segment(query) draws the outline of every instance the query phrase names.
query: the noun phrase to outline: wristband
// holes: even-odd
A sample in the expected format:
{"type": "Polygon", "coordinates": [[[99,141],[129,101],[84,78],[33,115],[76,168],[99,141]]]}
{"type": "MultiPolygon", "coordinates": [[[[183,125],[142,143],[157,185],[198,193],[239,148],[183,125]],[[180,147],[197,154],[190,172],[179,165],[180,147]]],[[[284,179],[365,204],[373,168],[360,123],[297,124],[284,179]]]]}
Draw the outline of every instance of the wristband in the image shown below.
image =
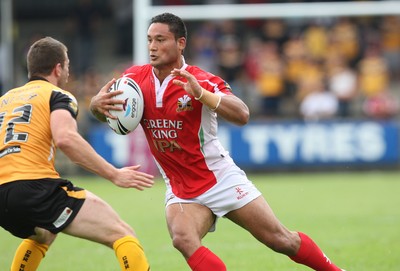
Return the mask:
{"type": "Polygon", "coordinates": [[[204,92],[204,88],[201,88],[201,93],[199,97],[194,97],[195,100],[200,100],[203,96],[204,92]]]}
{"type": "Polygon", "coordinates": [[[219,98],[217,103],[215,107],[216,108],[211,108],[212,111],[216,111],[220,105],[222,97],[220,96],[218,96],[219,98]]]}

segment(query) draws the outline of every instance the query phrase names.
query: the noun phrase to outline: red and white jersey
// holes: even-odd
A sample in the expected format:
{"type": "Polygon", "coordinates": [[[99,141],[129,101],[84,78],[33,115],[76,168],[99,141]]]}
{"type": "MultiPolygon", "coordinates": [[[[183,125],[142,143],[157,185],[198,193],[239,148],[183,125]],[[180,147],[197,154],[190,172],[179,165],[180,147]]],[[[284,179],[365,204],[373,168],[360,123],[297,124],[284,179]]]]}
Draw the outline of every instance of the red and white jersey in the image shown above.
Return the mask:
{"type": "MultiPolygon", "coordinates": [[[[170,75],[161,84],[155,75],[151,64],[140,66],[132,66],[125,71],[124,75],[134,79],[141,87],[144,97],[144,111],[141,123],[148,141],[149,146],[167,186],[171,186],[173,193],[180,198],[193,198],[200,195],[216,184],[218,180],[234,162],[220,143],[217,137],[217,115],[206,106],[196,100],[182,88],[172,83],[174,77],[170,75]]],[[[193,74],[204,89],[219,95],[232,95],[229,85],[220,78],[197,67],[185,64],[182,68],[193,74]]],[[[177,79],[185,81],[184,77],[177,79]]]]}

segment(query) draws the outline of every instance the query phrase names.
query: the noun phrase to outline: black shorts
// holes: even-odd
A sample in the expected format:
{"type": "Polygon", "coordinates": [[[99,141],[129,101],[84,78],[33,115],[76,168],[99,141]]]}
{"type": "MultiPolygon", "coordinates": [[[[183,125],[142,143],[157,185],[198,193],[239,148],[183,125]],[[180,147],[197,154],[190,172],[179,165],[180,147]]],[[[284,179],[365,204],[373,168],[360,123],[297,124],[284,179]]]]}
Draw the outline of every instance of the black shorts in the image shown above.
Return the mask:
{"type": "Polygon", "coordinates": [[[15,181],[0,185],[0,225],[15,236],[22,238],[26,238],[35,234],[34,228],[38,227],[46,229],[55,234],[60,232],[71,223],[79,211],[83,204],[86,196],[85,190],[74,186],[70,181],[61,179],[41,179],[37,180],[25,180],[15,181]]]}

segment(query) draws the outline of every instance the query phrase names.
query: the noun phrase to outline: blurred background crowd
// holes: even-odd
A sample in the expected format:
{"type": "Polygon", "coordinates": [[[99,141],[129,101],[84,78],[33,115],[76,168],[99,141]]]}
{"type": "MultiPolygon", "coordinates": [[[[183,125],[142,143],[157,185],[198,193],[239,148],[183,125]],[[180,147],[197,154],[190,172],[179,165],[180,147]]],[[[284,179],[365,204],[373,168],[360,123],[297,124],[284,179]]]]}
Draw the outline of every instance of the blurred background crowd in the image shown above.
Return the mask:
{"type": "MultiPolygon", "coordinates": [[[[185,54],[186,61],[192,65],[197,65],[224,78],[232,87],[235,94],[243,99],[250,107],[253,119],[303,119],[313,121],[337,118],[353,118],[392,119],[398,117],[400,91],[400,16],[331,17],[311,18],[188,21],[188,45],[185,54]]],[[[110,78],[117,76],[132,63],[132,56],[134,45],[147,39],[133,41],[132,29],[132,0],[76,0],[62,1],[42,0],[38,1],[16,0],[13,3],[15,24],[14,35],[16,65],[15,70],[17,84],[26,82],[25,57],[28,45],[40,37],[50,35],[61,40],[68,46],[71,63],[71,76],[68,88],[79,98],[81,111],[80,117],[81,127],[88,128],[94,121],[86,112],[89,99],[110,78]]],[[[278,1],[222,0],[218,1],[196,0],[152,0],[153,5],[201,4],[311,2],[307,1],[278,1]]]]}

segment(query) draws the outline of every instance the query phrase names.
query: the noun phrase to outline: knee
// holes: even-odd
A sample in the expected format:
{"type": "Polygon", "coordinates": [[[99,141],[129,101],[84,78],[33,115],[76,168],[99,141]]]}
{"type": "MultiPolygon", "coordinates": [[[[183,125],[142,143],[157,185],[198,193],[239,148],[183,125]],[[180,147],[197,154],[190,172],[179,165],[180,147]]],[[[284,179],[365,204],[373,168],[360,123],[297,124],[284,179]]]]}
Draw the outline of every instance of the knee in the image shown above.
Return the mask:
{"type": "Polygon", "coordinates": [[[191,237],[186,234],[182,234],[176,233],[172,235],[172,243],[174,248],[175,248],[182,253],[185,257],[189,257],[200,245],[200,240],[196,241],[195,238],[191,237]]]}
{"type": "Polygon", "coordinates": [[[186,236],[182,234],[174,234],[172,238],[172,243],[174,247],[175,248],[181,251],[184,250],[185,246],[189,243],[188,237],[187,239],[186,236]]]}
{"type": "Polygon", "coordinates": [[[104,245],[105,245],[112,248],[114,243],[118,240],[124,237],[128,236],[132,236],[136,237],[136,235],[132,227],[131,227],[126,223],[124,221],[120,221],[116,224],[114,224],[114,228],[113,229],[108,235],[105,240],[104,245]]]}
{"type": "Polygon", "coordinates": [[[37,242],[37,243],[42,244],[49,246],[53,243],[57,236],[57,235],[52,233],[49,231],[42,228],[36,227],[35,230],[35,235],[30,236],[28,239],[30,239],[37,242]]]}
{"type": "Polygon", "coordinates": [[[265,243],[269,248],[276,252],[291,256],[295,255],[298,250],[300,246],[300,238],[297,232],[291,232],[287,232],[277,233],[273,235],[273,236],[269,241],[265,243]]]}

